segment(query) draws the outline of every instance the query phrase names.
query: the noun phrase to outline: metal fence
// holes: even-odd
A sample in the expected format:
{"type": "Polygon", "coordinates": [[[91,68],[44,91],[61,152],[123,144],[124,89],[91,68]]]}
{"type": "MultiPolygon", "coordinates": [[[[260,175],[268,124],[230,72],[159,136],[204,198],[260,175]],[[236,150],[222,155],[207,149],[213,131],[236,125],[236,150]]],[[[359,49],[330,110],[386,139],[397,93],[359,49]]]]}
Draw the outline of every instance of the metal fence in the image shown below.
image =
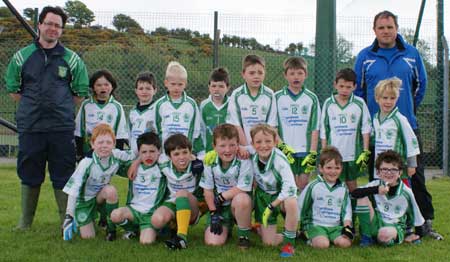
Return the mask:
{"type": "MultiPolygon", "coordinates": [[[[290,55],[302,55],[308,62],[308,77],[305,85],[314,91],[326,92],[319,97],[325,97],[331,94],[332,83],[324,87],[314,87],[314,79],[321,77],[323,70],[315,67],[315,55],[322,50],[315,50],[314,38],[315,32],[315,20],[312,16],[298,15],[249,15],[219,14],[217,21],[221,41],[216,48],[210,39],[214,38],[214,14],[134,13],[128,14],[139,22],[146,33],[136,34],[120,33],[113,30],[105,31],[98,28],[105,27],[112,28],[113,17],[120,12],[96,12],[96,20],[100,26],[82,29],[72,29],[68,25],[63,35],[62,42],[81,55],[87,66],[90,74],[99,69],[105,68],[110,70],[118,80],[118,88],[115,95],[128,111],[136,102],[134,91],[134,78],[140,71],[149,70],[156,74],[159,88],[157,97],[164,93],[163,80],[165,68],[170,60],[177,60],[186,67],[188,74],[188,84],[187,93],[199,102],[208,96],[207,86],[209,74],[214,64],[214,53],[218,54],[216,62],[230,71],[232,88],[239,86],[243,81],[240,75],[242,58],[249,53],[255,53],[264,57],[267,63],[265,84],[275,90],[285,85],[282,64],[283,60],[290,55]],[[151,35],[156,29],[162,27],[168,30],[182,28],[192,30],[189,39],[164,35],[151,35]]],[[[443,99],[439,92],[442,88],[442,81],[439,77],[439,69],[436,62],[437,46],[434,21],[422,21],[419,47],[426,64],[429,81],[425,98],[417,113],[423,139],[425,160],[428,167],[442,167],[442,139],[444,130],[442,109],[443,99]]],[[[337,46],[336,53],[337,69],[353,66],[354,59],[359,50],[371,44],[374,38],[372,27],[372,17],[341,17],[337,16],[337,46]]],[[[4,75],[7,64],[12,55],[19,47],[27,45],[32,40],[23,29],[22,33],[8,34],[4,23],[0,19],[0,26],[4,30],[0,34],[0,75],[4,75]]],[[[14,122],[16,106],[6,93],[3,76],[0,81],[0,116],[14,122]]],[[[0,156],[10,156],[14,157],[16,153],[17,137],[0,127],[0,156]]],[[[416,18],[399,18],[401,32],[413,36],[416,18]]]]}

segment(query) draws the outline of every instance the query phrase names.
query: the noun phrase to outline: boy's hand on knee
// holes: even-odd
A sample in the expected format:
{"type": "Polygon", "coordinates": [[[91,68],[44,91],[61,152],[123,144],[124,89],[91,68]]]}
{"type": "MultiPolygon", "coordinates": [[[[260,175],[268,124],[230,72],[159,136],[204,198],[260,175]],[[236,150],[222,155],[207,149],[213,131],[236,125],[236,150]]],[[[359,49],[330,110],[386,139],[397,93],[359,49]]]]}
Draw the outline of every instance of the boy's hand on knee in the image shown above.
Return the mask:
{"type": "Polygon", "coordinates": [[[362,172],[363,172],[367,171],[369,159],[371,152],[368,150],[364,150],[358,157],[356,161],[356,163],[359,167],[359,171],[362,172]]]}
{"type": "Polygon", "coordinates": [[[351,240],[355,239],[354,238],[355,230],[353,227],[349,226],[345,226],[341,231],[341,234],[346,237],[350,239],[351,240]]]}
{"type": "Polygon", "coordinates": [[[220,213],[221,212],[215,211],[211,211],[211,213],[210,232],[216,235],[221,235],[223,231],[222,223],[223,219],[223,218],[220,213]]]}
{"type": "Polygon", "coordinates": [[[270,217],[273,211],[274,207],[273,208],[272,204],[269,204],[264,211],[262,217],[262,223],[264,227],[267,227],[268,225],[268,220],[270,217]]]}

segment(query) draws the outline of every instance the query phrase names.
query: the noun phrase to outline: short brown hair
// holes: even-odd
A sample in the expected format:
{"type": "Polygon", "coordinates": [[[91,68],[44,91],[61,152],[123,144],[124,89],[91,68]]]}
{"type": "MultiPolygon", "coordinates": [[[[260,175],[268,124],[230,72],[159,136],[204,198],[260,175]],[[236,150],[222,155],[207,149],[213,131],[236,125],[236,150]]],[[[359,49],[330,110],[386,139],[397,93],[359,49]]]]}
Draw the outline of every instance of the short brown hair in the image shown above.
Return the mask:
{"type": "Polygon", "coordinates": [[[225,86],[229,86],[230,82],[229,78],[229,74],[227,69],[222,67],[221,67],[214,69],[211,73],[209,79],[209,83],[213,82],[211,81],[218,82],[222,81],[227,85],[225,86]]]}
{"type": "Polygon", "coordinates": [[[394,21],[396,27],[398,30],[398,21],[397,16],[392,13],[392,12],[385,10],[381,12],[380,12],[376,15],[375,16],[373,22],[373,29],[375,29],[377,20],[383,18],[387,18],[392,17],[394,21]]]}
{"type": "Polygon", "coordinates": [[[157,87],[156,78],[153,73],[148,71],[144,71],[144,72],[139,73],[136,78],[135,84],[135,88],[137,88],[139,82],[146,82],[150,84],[156,91],[157,87]]]}
{"type": "Polygon", "coordinates": [[[116,139],[114,132],[111,127],[107,124],[103,123],[101,123],[97,125],[93,130],[91,138],[91,142],[94,143],[98,136],[105,135],[110,135],[112,138],[114,142],[116,139]]]}
{"type": "Polygon", "coordinates": [[[262,132],[265,134],[272,135],[276,141],[277,133],[277,132],[274,128],[267,124],[258,124],[251,128],[250,133],[252,140],[257,133],[262,132]]]}
{"type": "Polygon", "coordinates": [[[401,155],[396,152],[392,150],[388,150],[379,154],[378,155],[375,164],[376,169],[379,170],[380,166],[381,168],[382,163],[388,163],[394,165],[395,165],[401,170],[403,170],[404,166],[404,165],[401,155]]]}
{"type": "Polygon", "coordinates": [[[301,69],[305,71],[306,74],[307,72],[307,64],[306,60],[302,57],[289,57],[283,62],[284,68],[284,73],[286,74],[289,68],[290,69],[301,69]]]}
{"type": "Polygon", "coordinates": [[[319,165],[322,167],[327,163],[333,160],[335,161],[336,165],[341,165],[342,167],[342,156],[337,148],[333,146],[325,146],[321,151],[319,159],[319,165]]]}
{"type": "Polygon", "coordinates": [[[187,149],[192,152],[192,145],[188,138],[184,135],[180,133],[179,133],[169,136],[164,143],[164,150],[166,154],[166,155],[170,157],[170,153],[175,150],[178,149],[187,149]]]}
{"type": "Polygon", "coordinates": [[[335,83],[337,83],[339,79],[342,79],[346,81],[353,82],[354,85],[356,82],[356,74],[353,69],[349,68],[345,68],[340,70],[339,70],[337,74],[336,75],[335,79],[335,83]]]}
{"type": "Polygon", "coordinates": [[[239,144],[239,134],[237,129],[234,125],[225,123],[225,124],[218,125],[214,130],[213,133],[213,144],[215,144],[217,139],[225,139],[223,138],[230,139],[236,139],[239,144]]]}
{"type": "Polygon", "coordinates": [[[242,61],[242,71],[245,71],[246,68],[252,65],[258,64],[264,67],[265,69],[265,59],[260,56],[253,54],[252,54],[244,57],[242,61]]]}

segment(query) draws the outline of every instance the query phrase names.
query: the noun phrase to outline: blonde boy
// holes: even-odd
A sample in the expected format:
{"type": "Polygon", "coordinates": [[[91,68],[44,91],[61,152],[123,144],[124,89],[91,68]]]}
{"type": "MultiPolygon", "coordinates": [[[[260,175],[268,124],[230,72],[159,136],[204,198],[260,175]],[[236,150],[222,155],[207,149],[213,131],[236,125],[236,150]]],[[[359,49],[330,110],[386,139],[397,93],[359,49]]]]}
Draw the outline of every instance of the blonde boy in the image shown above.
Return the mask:
{"type": "Polygon", "coordinates": [[[284,76],[289,84],[275,93],[277,109],[278,123],[278,133],[282,141],[293,148],[295,153],[292,154],[294,161],[291,166],[296,179],[296,184],[301,192],[308,182],[308,174],[315,169],[319,131],[320,109],[319,100],[315,94],[304,86],[304,82],[307,77],[307,65],[305,60],[300,57],[290,57],[284,61],[284,76]]]}
{"type": "Polygon", "coordinates": [[[256,186],[254,197],[255,221],[263,225],[260,229],[260,233],[263,243],[267,245],[276,245],[283,243],[280,255],[282,257],[290,257],[294,255],[294,245],[298,218],[297,197],[297,189],[292,171],[289,163],[284,154],[276,148],[277,142],[277,133],[275,129],[266,124],[258,124],[251,129],[251,141],[256,153],[252,158],[253,170],[254,170],[256,186]],[[281,211],[285,212],[285,221],[283,234],[277,234],[277,218],[281,211]]]}
{"type": "MultiPolygon", "coordinates": [[[[375,157],[387,150],[393,150],[400,154],[404,162],[407,163],[407,171],[403,173],[402,177],[409,186],[407,178],[415,174],[415,169],[417,165],[416,157],[420,152],[417,138],[410,125],[406,117],[401,114],[396,106],[402,82],[399,78],[395,77],[380,81],[376,87],[375,94],[376,100],[380,108],[379,112],[374,115],[373,124],[375,139],[375,157]]],[[[379,178],[375,172],[374,178],[379,178]]]]}

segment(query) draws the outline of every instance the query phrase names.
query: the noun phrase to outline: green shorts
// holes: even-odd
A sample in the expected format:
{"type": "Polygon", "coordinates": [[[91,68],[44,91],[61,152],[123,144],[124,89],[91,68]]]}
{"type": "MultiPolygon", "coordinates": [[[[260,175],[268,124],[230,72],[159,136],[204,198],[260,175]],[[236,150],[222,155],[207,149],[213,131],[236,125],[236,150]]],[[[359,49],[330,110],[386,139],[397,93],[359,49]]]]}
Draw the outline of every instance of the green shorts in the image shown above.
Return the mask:
{"type": "Polygon", "coordinates": [[[338,237],[342,235],[342,232],[343,226],[325,227],[326,226],[311,225],[308,229],[306,233],[307,233],[308,239],[312,239],[318,236],[322,236],[326,237],[332,242],[338,237]]]}
{"type": "Polygon", "coordinates": [[[130,206],[127,206],[128,210],[129,209],[133,216],[133,220],[132,224],[136,226],[139,226],[140,231],[141,230],[149,228],[155,229],[151,223],[151,218],[153,214],[153,212],[152,211],[148,213],[142,213],[134,209],[130,206]]]}
{"type": "MultiPolygon", "coordinates": [[[[234,217],[231,210],[231,205],[227,205],[229,206],[223,206],[222,208],[221,215],[223,218],[223,220],[222,225],[230,229],[233,227],[234,223],[234,217]]],[[[206,223],[206,227],[208,227],[209,226],[211,221],[210,217],[210,213],[208,213],[206,223]]]]}
{"type": "Polygon", "coordinates": [[[95,220],[97,217],[97,204],[96,199],[95,197],[90,200],[86,201],[82,200],[77,200],[75,211],[75,218],[78,226],[83,226],[88,224],[95,220]]]}
{"type": "Polygon", "coordinates": [[[352,181],[357,180],[357,178],[364,175],[364,174],[359,171],[359,168],[355,161],[346,161],[348,162],[343,162],[343,167],[342,172],[340,176],[340,180],[343,181],[352,181]]]}
{"type": "MultiPolygon", "coordinates": [[[[258,186],[255,191],[254,200],[254,209],[255,221],[259,223],[262,223],[262,216],[265,209],[265,208],[277,198],[277,195],[272,195],[265,192],[261,189],[258,186]]],[[[274,208],[271,215],[268,220],[268,224],[271,225],[276,225],[277,223],[277,218],[280,213],[280,208],[279,206],[274,208]]]]}
{"type": "MultiPolygon", "coordinates": [[[[365,223],[370,225],[371,231],[370,233],[372,238],[376,239],[378,235],[380,228],[385,227],[393,227],[396,229],[397,233],[397,239],[391,244],[400,244],[404,241],[405,233],[405,228],[398,224],[392,224],[384,223],[379,212],[375,210],[374,211],[374,215],[371,221],[360,221],[360,223],[365,223]]],[[[361,217],[358,218],[361,220],[361,217]]]]}
{"type": "Polygon", "coordinates": [[[301,164],[305,157],[293,157],[295,161],[294,162],[294,163],[290,165],[292,170],[293,174],[297,176],[297,175],[304,174],[305,172],[306,166],[302,166],[301,164]]]}

